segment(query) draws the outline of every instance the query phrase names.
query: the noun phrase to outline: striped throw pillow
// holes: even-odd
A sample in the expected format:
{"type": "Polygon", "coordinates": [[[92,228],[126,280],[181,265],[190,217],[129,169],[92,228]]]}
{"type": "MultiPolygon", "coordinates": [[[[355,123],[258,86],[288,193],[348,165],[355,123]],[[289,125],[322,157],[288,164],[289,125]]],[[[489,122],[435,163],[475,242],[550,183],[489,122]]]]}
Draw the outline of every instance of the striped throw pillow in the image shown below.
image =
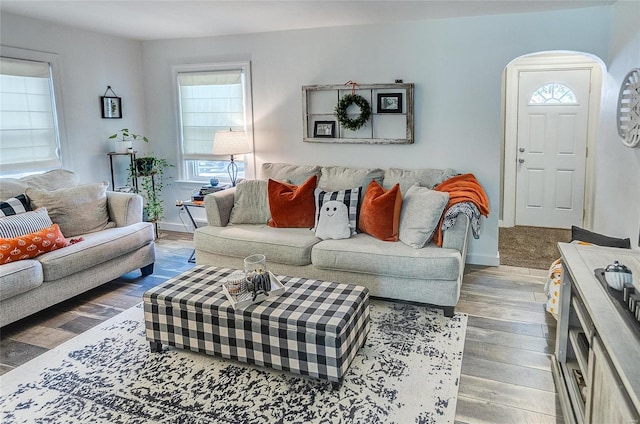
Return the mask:
{"type": "Polygon", "coordinates": [[[49,216],[46,208],[39,208],[39,209],[5,217],[0,217],[0,238],[11,238],[18,237],[38,231],[48,227],[53,224],[49,216]]]}
{"type": "Polygon", "coordinates": [[[28,198],[23,194],[19,195],[1,202],[0,203],[0,217],[10,216],[26,212],[31,210],[28,198]]]}

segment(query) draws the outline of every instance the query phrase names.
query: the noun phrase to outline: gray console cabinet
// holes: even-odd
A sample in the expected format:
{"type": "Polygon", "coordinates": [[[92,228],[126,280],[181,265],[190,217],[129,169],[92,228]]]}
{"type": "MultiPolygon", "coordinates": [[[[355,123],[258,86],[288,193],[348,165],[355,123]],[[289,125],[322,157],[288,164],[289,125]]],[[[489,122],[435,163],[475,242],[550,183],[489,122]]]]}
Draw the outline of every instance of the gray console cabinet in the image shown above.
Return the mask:
{"type": "Polygon", "coordinates": [[[563,263],[563,274],[555,353],[552,359],[553,372],[566,423],[588,424],[640,423],[640,334],[623,315],[605,289],[595,276],[594,269],[603,268],[617,259],[633,271],[635,290],[640,289],[640,251],[563,243],[558,244],[563,263]]]}

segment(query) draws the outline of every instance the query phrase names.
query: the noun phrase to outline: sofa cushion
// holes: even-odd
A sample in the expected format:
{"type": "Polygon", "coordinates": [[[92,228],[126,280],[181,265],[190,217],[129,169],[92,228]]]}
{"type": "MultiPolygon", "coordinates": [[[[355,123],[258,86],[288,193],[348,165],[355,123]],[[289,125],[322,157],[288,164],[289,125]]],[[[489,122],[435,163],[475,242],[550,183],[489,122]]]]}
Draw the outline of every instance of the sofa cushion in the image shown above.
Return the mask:
{"type": "Polygon", "coordinates": [[[261,253],[266,255],[268,268],[269,261],[284,264],[299,266],[311,264],[311,248],[320,241],[310,229],[296,228],[274,228],[264,225],[241,224],[222,227],[207,226],[196,229],[194,236],[194,242],[197,250],[202,250],[216,254],[242,258],[252,254],[261,253]]]}
{"type": "Polygon", "coordinates": [[[62,249],[44,254],[38,258],[42,265],[45,281],[53,281],[70,275],[135,251],[153,241],[154,237],[153,223],[141,222],[124,227],[118,227],[82,235],[83,240],[62,249]]]}
{"type": "Polygon", "coordinates": [[[0,301],[2,301],[36,288],[42,284],[43,280],[43,276],[41,264],[36,260],[23,260],[2,265],[0,276],[0,301]]]}
{"type": "Polygon", "coordinates": [[[11,238],[20,236],[34,232],[50,226],[53,224],[49,216],[46,208],[40,208],[40,209],[19,214],[0,218],[0,237],[5,238],[11,238]]]}
{"type": "Polygon", "coordinates": [[[367,234],[357,234],[348,239],[338,240],[324,240],[314,246],[312,252],[312,262],[315,267],[322,269],[417,279],[442,280],[457,280],[461,271],[462,258],[459,251],[453,249],[439,248],[431,244],[421,249],[415,249],[402,243],[388,243],[377,239],[367,234]]]}
{"type": "Polygon", "coordinates": [[[9,178],[2,178],[0,181],[0,199],[7,199],[24,193],[29,186],[29,185],[19,179],[9,178]]]}
{"type": "Polygon", "coordinates": [[[271,218],[268,223],[269,226],[283,228],[313,228],[315,221],[315,212],[314,193],[317,183],[317,177],[314,175],[299,186],[285,183],[271,179],[268,182],[268,199],[271,218]]]}
{"type": "Polygon", "coordinates": [[[0,217],[14,215],[26,212],[31,210],[28,198],[24,194],[20,194],[16,196],[5,200],[0,203],[0,217]]]}
{"type": "Polygon", "coordinates": [[[234,199],[234,205],[230,217],[230,223],[235,224],[264,224],[268,222],[271,217],[267,193],[268,182],[261,180],[244,180],[237,184],[234,199]]]}
{"type": "Polygon", "coordinates": [[[438,184],[447,179],[458,174],[454,169],[422,169],[410,170],[394,168],[388,168],[384,175],[383,188],[388,189],[396,184],[400,184],[400,189],[404,197],[408,190],[413,184],[418,183],[420,186],[432,189],[438,184]]]}
{"type": "Polygon", "coordinates": [[[357,232],[357,220],[359,212],[359,203],[361,191],[361,187],[356,187],[356,188],[327,192],[320,189],[316,188],[314,192],[315,202],[315,223],[314,227],[317,227],[322,207],[326,203],[330,201],[338,201],[343,203],[347,208],[349,222],[348,223],[351,233],[354,234],[357,232]]]}
{"type": "Polygon", "coordinates": [[[365,193],[362,203],[361,211],[358,224],[361,231],[384,241],[398,241],[400,217],[402,204],[402,198],[398,184],[386,191],[375,181],[371,181],[365,193]]]}
{"type": "Polygon", "coordinates": [[[54,224],[41,230],[14,238],[0,238],[0,264],[5,264],[11,262],[34,258],[44,253],[63,248],[70,244],[60,231],[58,224],[54,224]]]}
{"type": "Polygon", "coordinates": [[[25,192],[32,202],[32,207],[46,207],[53,222],[59,224],[63,234],[68,237],[99,231],[115,226],[114,222],[109,222],[106,192],[108,183],[95,183],[54,190],[43,190],[29,187],[25,192]]]}
{"type": "Polygon", "coordinates": [[[54,190],[73,187],[79,184],[79,178],[77,174],[71,171],[62,169],[56,169],[40,174],[29,175],[20,179],[29,186],[45,190],[54,190]]]}
{"type": "Polygon", "coordinates": [[[311,177],[314,176],[320,177],[320,166],[315,166],[295,165],[283,163],[265,163],[261,165],[260,179],[265,180],[272,179],[282,181],[287,181],[295,185],[301,185],[311,177]]]}
{"type": "Polygon", "coordinates": [[[47,190],[53,190],[63,188],[72,187],[78,184],[78,176],[74,172],[62,169],[56,169],[40,174],[30,175],[20,179],[8,178],[2,178],[0,181],[0,199],[6,199],[24,193],[28,187],[32,187],[47,190]]]}
{"type": "Polygon", "coordinates": [[[355,187],[368,187],[369,183],[374,180],[381,184],[384,176],[384,170],[377,168],[355,168],[339,166],[332,166],[328,167],[322,167],[321,175],[317,186],[324,191],[334,191],[348,189],[355,187]]]}
{"type": "Polygon", "coordinates": [[[449,199],[449,193],[436,191],[415,184],[409,188],[403,200],[400,222],[399,235],[400,241],[414,248],[421,248],[430,241],[449,199]]]}

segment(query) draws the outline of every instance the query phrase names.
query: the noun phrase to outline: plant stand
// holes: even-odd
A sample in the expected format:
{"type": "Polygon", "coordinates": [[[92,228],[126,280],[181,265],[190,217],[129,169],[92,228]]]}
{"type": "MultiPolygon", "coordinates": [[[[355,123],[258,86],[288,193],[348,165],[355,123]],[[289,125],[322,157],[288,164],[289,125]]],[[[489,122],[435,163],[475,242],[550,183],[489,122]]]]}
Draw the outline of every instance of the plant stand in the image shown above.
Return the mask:
{"type": "MultiPolygon", "coordinates": [[[[110,162],[111,184],[111,189],[116,191],[115,180],[114,175],[113,158],[115,156],[129,156],[131,166],[133,167],[135,163],[137,150],[125,153],[109,152],[108,154],[110,162]]],[[[137,179],[135,176],[132,178],[133,188],[134,192],[138,193],[138,184],[137,179]]]]}

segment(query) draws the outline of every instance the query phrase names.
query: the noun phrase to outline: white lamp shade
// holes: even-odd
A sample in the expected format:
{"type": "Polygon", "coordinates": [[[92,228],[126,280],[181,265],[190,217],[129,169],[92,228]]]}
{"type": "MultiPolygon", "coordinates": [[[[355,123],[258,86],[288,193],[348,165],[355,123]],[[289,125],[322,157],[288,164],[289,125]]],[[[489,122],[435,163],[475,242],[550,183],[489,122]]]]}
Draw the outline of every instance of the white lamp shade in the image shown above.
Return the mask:
{"type": "Polygon", "coordinates": [[[215,155],[237,155],[251,152],[251,151],[245,131],[228,131],[225,130],[221,131],[217,131],[215,134],[212,153],[215,155]]]}

